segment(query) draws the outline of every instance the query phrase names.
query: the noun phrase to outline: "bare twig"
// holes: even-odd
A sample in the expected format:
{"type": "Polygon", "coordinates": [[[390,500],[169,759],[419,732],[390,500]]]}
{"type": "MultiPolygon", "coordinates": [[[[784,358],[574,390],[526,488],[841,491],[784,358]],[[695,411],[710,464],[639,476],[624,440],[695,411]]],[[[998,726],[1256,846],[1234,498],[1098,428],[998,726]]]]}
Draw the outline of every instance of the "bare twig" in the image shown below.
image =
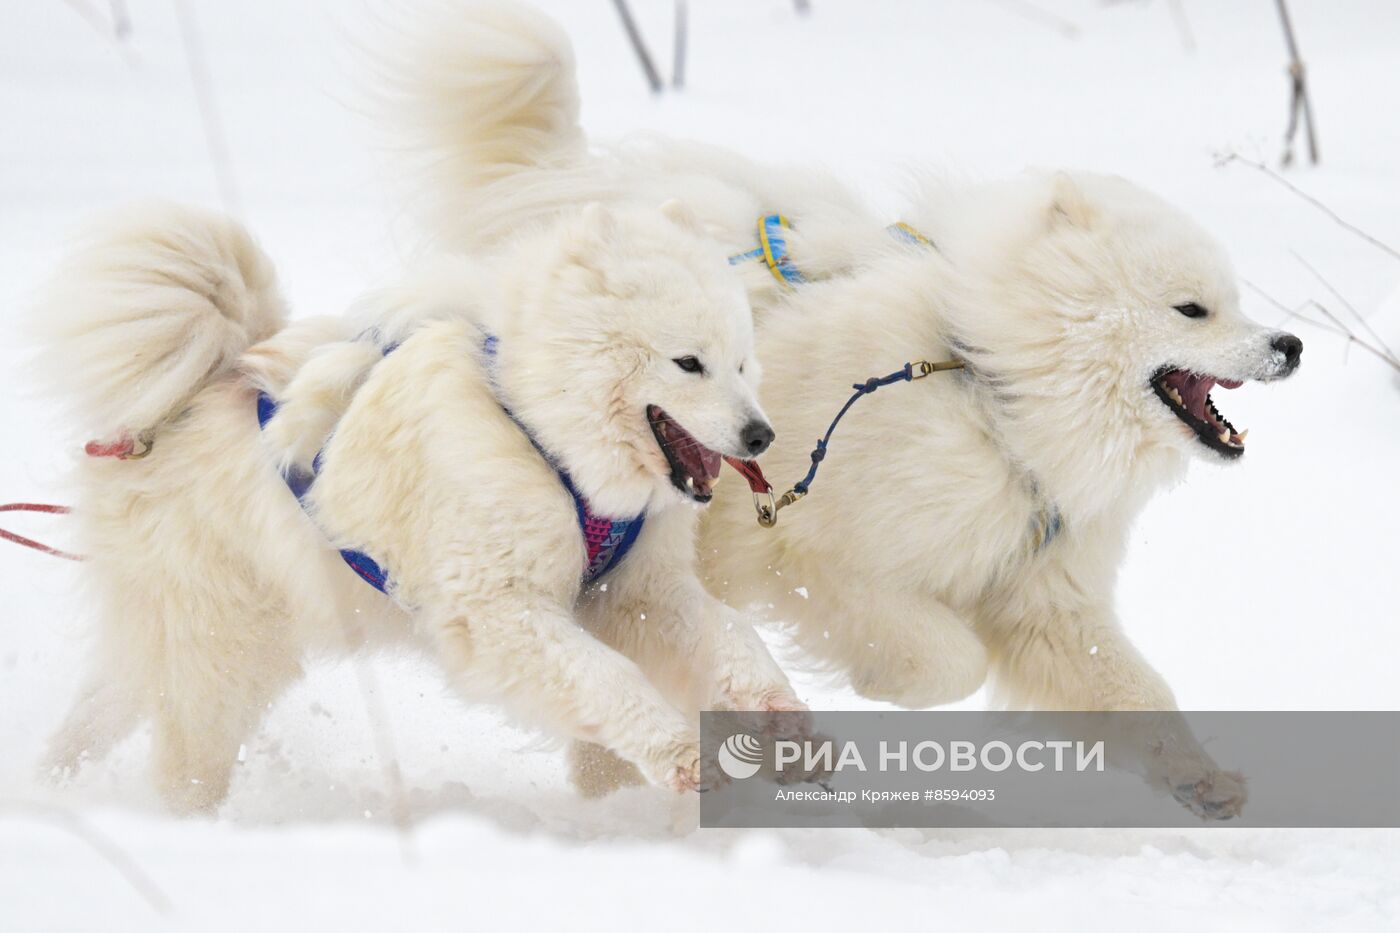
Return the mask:
{"type": "Polygon", "coordinates": [[[104,15],[91,0],[64,0],[65,4],[71,9],[104,39],[111,41],[128,65],[136,65],[137,59],[131,47],[123,41],[130,32],[130,22],[125,12],[125,7],[114,0],[111,19],[104,15]]]}
{"type": "Polygon", "coordinates": [[[1231,152],[1217,159],[1217,165],[1222,166],[1237,162],[1248,166],[1264,174],[1325,214],[1340,226],[1396,259],[1400,261],[1400,252],[1382,241],[1345,220],[1320,200],[1305,192],[1263,163],[1249,159],[1237,153],[1231,152]]]}
{"type": "Polygon", "coordinates": [[[195,15],[184,0],[174,0],[176,12],[192,83],[194,88],[209,155],[214,168],[222,202],[226,211],[235,217],[242,215],[241,204],[221,115],[214,92],[212,79],[195,15]]]}
{"type": "Polygon", "coordinates": [[[1367,332],[1378,347],[1385,351],[1386,356],[1400,367],[1400,361],[1387,345],[1384,340],[1371,325],[1369,321],[1314,267],[1295,251],[1291,254],[1301,264],[1316,278],[1361,325],[1367,332]]]}
{"type": "Polygon", "coordinates": [[[1348,333],[1323,321],[1318,321],[1284,305],[1278,300],[1247,280],[1242,280],[1245,285],[1282,313],[1291,318],[1343,337],[1349,337],[1348,333]]]}
{"type": "Polygon", "coordinates": [[[1398,361],[1386,351],[1379,349],[1361,338],[1335,314],[1315,299],[1309,301],[1309,305],[1321,313],[1338,328],[1345,332],[1350,343],[1361,347],[1400,373],[1400,361],[1398,361]]]}
{"type": "Polygon", "coordinates": [[[673,52],[673,61],[671,85],[676,89],[680,89],[684,87],[688,32],[688,9],[687,0],[675,0],[674,13],[675,24],[673,52]]]}
{"type": "Polygon", "coordinates": [[[65,808],[31,801],[0,800],[0,810],[7,810],[59,828],[83,842],[119,874],[153,910],[164,915],[171,911],[171,902],[164,892],[144,870],[132,855],[90,825],[76,813],[65,808]]]}
{"type": "Polygon", "coordinates": [[[663,83],[642,38],[631,12],[625,0],[612,0],[622,22],[623,26],[652,92],[659,95],[663,89],[663,83]]]}
{"type": "Polygon", "coordinates": [[[1192,28],[1182,0],[1169,0],[1169,6],[1184,49],[1189,54],[1194,54],[1196,50],[1196,45],[1192,28]]]}
{"type": "Polygon", "coordinates": [[[1285,147],[1281,162],[1286,167],[1292,164],[1294,159],[1294,138],[1301,122],[1305,124],[1310,162],[1315,165],[1319,163],[1319,154],[1311,105],[1306,82],[1306,69],[1300,54],[1286,0],[1276,0],[1276,5],[1284,33],[1290,58],[1288,69],[1291,91],[1289,122],[1285,134],[1285,147]]]}
{"type": "Polygon", "coordinates": [[[125,0],[111,0],[110,5],[113,33],[118,39],[125,40],[130,36],[132,29],[132,24],[125,0]]]}
{"type": "Polygon", "coordinates": [[[1283,313],[1295,319],[1343,337],[1349,347],[1354,344],[1366,350],[1396,371],[1400,373],[1400,363],[1386,352],[1373,346],[1356,335],[1354,331],[1332,312],[1320,303],[1312,299],[1305,303],[1305,307],[1311,307],[1324,315],[1330,323],[1318,321],[1284,305],[1255,284],[1246,280],[1242,280],[1246,286],[1283,313]]]}

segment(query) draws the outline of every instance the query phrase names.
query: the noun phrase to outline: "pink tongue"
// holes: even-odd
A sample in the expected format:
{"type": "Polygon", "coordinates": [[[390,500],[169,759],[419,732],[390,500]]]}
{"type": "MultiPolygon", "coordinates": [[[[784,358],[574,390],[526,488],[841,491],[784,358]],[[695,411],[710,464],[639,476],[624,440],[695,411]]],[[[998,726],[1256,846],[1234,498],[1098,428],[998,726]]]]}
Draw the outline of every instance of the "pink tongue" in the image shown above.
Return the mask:
{"type": "Polygon", "coordinates": [[[704,446],[676,423],[672,422],[678,436],[673,439],[673,449],[685,467],[697,481],[711,481],[719,474],[721,466],[721,455],[704,446]]]}
{"type": "Polygon", "coordinates": [[[1239,387],[1243,384],[1241,380],[1222,379],[1218,379],[1216,383],[1227,389],[1235,389],[1239,387]]]}
{"type": "Polygon", "coordinates": [[[1216,381],[1213,377],[1197,377],[1193,375],[1188,377],[1182,386],[1181,393],[1184,407],[1194,414],[1203,417],[1205,408],[1205,400],[1216,381]]]}

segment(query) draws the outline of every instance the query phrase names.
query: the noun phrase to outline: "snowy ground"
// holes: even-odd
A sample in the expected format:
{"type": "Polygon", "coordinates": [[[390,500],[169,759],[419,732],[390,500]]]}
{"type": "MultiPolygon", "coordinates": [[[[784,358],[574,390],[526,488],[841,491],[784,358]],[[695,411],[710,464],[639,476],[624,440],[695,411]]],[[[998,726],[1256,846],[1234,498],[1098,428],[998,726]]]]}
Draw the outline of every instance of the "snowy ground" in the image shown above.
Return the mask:
{"type": "MultiPolygon", "coordinates": [[[[217,821],[175,821],[164,815],[144,782],[145,736],[62,793],[33,780],[35,758],[72,690],[87,609],[70,595],[70,566],[0,544],[0,930],[521,927],[534,922],[580,928],[842,927],[846,923],[965,929],[1393,929],[1400,917],[1396,832],[1195,831],[703,832],[676,839],[666,795],[645,789],[586,804],[566,788],[558,751],[454,700],[432,668],[410,657],[374,661],[408,785],[414,828],[407,841],[394,831],[352,664],[323,667],[272,710],[217,821]]],[[[1247,167],[1216,168],[1223,150],[1274,161],[1286,109],[1283,44],[1270,0],[1184,1],[1198,50],[1186,52],[1166,0],[948,3],[820,0],[804,22],[785,0],[710,0],[692,5],[691,90],[654,99],[645,90],[608,3],[551,0],[579,47],[588,128],[602,136],[645,127],[702,138],[777,159],[822,159],[897,208],[888,185],[901,164],[930,162],[975,177],[1058,163],[1125,173],[1187,207],[1228,244],[1244,277],[1291,306],[1313,296],[1338,304],[1292,253],[1307,259],[1392,341],[1400,344],[1400,265],[1247,167]],[[1070,37],[1027,10],[1051,9],[1078,28],[1070,37]]],[[[1307,366],[1287,385],[1232,394],[1231,418],[1252,428],[1249,457],[1230,471],[1204,467],[1149,509],[1135,532],[1119,600],[1129,631],[1191,709],[1395,708],[1400,578],[1394,572],[1400,396],[1392,373],[1322,332],[1303,329],[1307,366]]],[[[15,326],[71,227],[95,209],[149,194],[219,204],[171,3],[129,0],[135,34],[125,55],[73,11],[103,1],[9,3],[0,32],[0,316],[15,326]]],[[[393,272],[411,239],[351,106],[342,34],[373,35],[356,3],[191,2],[207,47],[246,218],[281,264],[292,302],[304,313],[332,311],[393,272]]],[[[1325,165],[1289,176],[1358,226],[1400,245],[1400,16],[1389,2],[1292,0],[1311,75],[1325,165]]],[[[1,500],[64,498],[60,470],[72,453],[28,390],[17,339],[0,341],[1,500]]],[[[633,0],[657,52],[668,60],[669,3],[633,0]]],[[[806,697],[827,709],[868,705],[795,667],[806,697]]],[[[61,539],[61,519],[6,524],[61,539]]],[[[1264,321],[1281,315],[1251,294],[1246,304],[1264,321]]]]}

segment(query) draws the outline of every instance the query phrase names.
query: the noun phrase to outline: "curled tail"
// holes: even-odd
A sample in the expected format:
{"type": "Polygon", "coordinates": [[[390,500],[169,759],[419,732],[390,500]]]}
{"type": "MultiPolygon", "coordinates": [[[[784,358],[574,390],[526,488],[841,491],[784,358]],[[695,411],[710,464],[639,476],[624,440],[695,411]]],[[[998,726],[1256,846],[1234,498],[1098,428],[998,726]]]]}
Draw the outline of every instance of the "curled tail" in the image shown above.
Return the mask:
{"type": "Polygon", "coordinates": [[[489,242],[509,229],[569,205],[600,198],[603,181],[584,170],[588,144],[579,123],[579,103],[574,52],[567,36],[557,22],[521,3],[498,0],[437,0],[412,9],[412,15],[401,16],[397,39],[373,61],[377,84],[370,92],[389,147],[409,157],[421,207],[435,233],[459,247],[489,242]]]}
{"type": "Polygon", "coordinates": [[[35,326],[41,349],[37,361],[41,377],[68,406],[91,437],[150,437],[164,421],[178,414],[200,389],[235,366],[245,348],[276,333],[285,324],[285,306],[277,287],[273,265],[240,225],[216,213],[163,203],[124,211],[97,224],[61,265],[39,306],[35,326]]]}

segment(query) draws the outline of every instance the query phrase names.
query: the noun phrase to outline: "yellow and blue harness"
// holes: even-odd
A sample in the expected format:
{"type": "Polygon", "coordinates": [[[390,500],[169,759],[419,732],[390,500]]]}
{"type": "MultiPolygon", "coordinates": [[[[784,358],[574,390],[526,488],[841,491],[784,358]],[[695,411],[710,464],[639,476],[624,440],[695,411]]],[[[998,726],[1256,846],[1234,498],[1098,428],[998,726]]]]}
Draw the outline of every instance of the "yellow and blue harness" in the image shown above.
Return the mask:
{"type": "MultiPolygon", "coordinates": [[[[750,261],[760,260],[780,283],[789,286],[804,283],[808,281],[793,262],[788,250],[786,232],[793,227],[783,214],[769,214],[760,217],[757,223],[758,246],[753,249],[729,256],[728,261],[730,265],[737,265],[750,261]]],[[[885,227],[890,236],[912,245],[936,251],[936,245],[931,239],[910,225],[901,221],[885,227]]]]}

